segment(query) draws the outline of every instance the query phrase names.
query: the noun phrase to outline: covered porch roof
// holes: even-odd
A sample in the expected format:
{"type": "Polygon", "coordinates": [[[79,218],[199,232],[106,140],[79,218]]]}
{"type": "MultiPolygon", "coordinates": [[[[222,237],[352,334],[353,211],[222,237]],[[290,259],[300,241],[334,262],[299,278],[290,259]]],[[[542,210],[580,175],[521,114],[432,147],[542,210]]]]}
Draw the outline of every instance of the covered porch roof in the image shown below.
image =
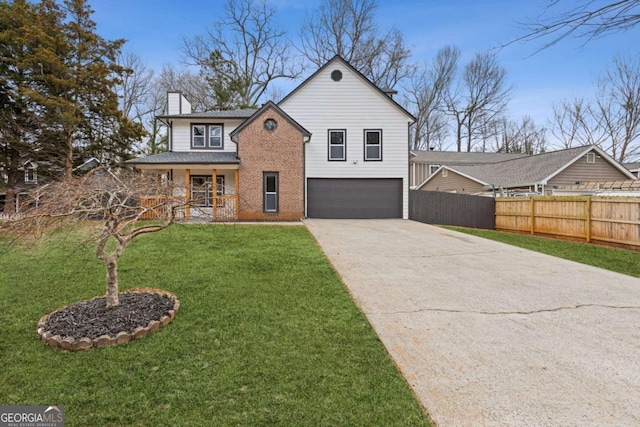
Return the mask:
{"type": "Polygon", "coordinates": [[[216,165],[223,165],[229,169],[237,169],[240,161],[235,152],[228,152],[216,151],[214,152],[167,152],[149,156],[129,160],[125,163],[133,165],[140,169],[196,168],[205,166],[209,168],[216,165]]]}

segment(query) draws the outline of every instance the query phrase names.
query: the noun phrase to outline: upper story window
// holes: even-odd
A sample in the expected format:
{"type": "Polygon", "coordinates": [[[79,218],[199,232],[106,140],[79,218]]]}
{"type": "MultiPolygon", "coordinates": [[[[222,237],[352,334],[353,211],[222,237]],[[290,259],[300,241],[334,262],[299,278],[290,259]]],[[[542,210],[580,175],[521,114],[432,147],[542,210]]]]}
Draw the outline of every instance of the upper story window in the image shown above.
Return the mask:
{"type": "Polygon", "coordinates": [[[223,149],[223,125],[219,124],[193,124],[191,127],[191,148],[212,149],[223,149]]]}
{"type": "Polygon", "coordinates": [[[379,129],[375,130],[364,130],[364,161],[382,161],[382,130],[379,129]]]}
{"type": "Polygon", "coordinates": [[[430,175],[433,174],[439,169],[440,165],[434,164],[435,165],[430,165],[430,175]]]}
{"type": "Polygon", "coordinates": [[[591,163],[591,164],[595,163],[596,156],[595,153],[591,152],[589,153],[587,153],[587,163],[591,163]]]}
{"type": "Polygon", "coordinates": [[[328,161],[346,161],[346,130],[341,129],[339,130],[329,130],[328,133],[329,137],[328,144],[328,161]]]}

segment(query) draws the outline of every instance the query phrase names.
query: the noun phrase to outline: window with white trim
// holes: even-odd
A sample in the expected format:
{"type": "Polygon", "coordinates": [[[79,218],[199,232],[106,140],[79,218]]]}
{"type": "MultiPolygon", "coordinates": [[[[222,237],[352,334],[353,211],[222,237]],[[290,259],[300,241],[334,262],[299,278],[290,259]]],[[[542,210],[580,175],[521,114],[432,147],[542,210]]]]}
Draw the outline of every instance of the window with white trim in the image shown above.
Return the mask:
{"type": "Polygon", "coordinates": [[[263,184],[264,192],[263,209],[265,213],[277,213],[279,208],[279,172],[263,172],[263,184]]]}
{"type": "Polygon", "coordinates": [[[37,170],[34,168],[29,168],[25,170],[25,183],[37,184],[37,170]]]}
{"type": "Polygon", "coordinates": [[[223,149],[223,125],[219,124],[192,124],[191,129],[191,148],[202,149],[223,149]]]}
{"type": "Polygon", "coordinates": [[[337,130],[328,130],[328,161],[346,161],[346,130],[342,129],[337,130]]]}
{"type": "Polygon", "coordinates": [[[430,173],[428,174],[432,175],[433,174],[439,169],[440,165],[430,165],[430,173]]]}
{"type": "Polygon", "coordinates": [[[382,129],[376,129],[374,130],[364,130],[364,161],[382,161],[382,129]]]}
{"type": "Polygon", "coordinates": [[[595,153],[591,152],[589,153],[587,153],[587,163],[593,164],[594,163],[595,163],[596,156],[595,153]]]}
{"type": "Polygon", "coordinates": [[[447,169],[443,169],[442,172],[442,177],[447,177],[448,175],[448,171],[447,169]]]}

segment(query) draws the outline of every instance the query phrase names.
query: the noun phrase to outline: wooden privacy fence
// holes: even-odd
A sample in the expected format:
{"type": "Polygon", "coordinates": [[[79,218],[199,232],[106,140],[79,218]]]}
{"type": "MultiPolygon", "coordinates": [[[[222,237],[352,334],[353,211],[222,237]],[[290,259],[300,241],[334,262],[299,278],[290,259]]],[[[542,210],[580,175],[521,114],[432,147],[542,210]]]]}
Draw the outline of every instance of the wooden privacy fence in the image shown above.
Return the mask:
{"type": "Polygon", "coordinates": [[[489,197],[433,191],[410,190],[410,206],[409,219],[431,224],[456,226],[485,229],[495,229],[495,198],[489,197]]]}
{"type": "Polygon", "coordinates": [[[582,240],[589,242],[597,242],[624,245],[640,250],[640,198],[610,197],[530,197],[496,198],[495,213],[497,230],[524,232],[532,234],[542,234],[582,240]]]}

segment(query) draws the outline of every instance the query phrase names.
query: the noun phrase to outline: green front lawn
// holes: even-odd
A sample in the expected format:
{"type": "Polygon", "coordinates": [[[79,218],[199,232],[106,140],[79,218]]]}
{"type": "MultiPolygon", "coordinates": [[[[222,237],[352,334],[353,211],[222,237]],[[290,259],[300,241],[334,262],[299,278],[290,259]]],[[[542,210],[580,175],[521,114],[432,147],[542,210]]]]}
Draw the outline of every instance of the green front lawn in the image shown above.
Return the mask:
{"type": "Polygon", "coordinates": [[[635,251],[576,242],[506,232],[445,226],[445,228],[489,239],[562,258],[610,270],[631,276],[640,277],[640,252],[635,251]]]}
{"type": "Polygon", "coordinates": [[[73,353],[55,351],[36,339],[36,321],[49,310],[104,293],[104,266],[95,258],[94,247],[60,236],[38,249],[0,248],[0,405],[64,405],[67,426],[244,426],[248,425],[319,426],[417,426],[430,424],[403,378],[306,228],[292,226],[204,225],[177,225],[161,233],[142,237],[127,249],[119,265],[121,289],[145,286],[161,288],[176,293],[182,305],[173,323],[147,337],[124,346],[73,353]]]}

